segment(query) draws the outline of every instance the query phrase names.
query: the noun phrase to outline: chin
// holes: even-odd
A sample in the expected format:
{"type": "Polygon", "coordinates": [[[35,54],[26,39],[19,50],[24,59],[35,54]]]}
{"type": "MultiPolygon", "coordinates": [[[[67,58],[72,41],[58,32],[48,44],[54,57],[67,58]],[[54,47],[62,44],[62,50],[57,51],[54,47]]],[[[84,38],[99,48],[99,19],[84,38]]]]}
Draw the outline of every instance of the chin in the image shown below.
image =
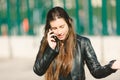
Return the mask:
{"type": "Polygon", "coordinates": [[[61,38],[58,40],[64,41],[65,39],[66,38],[61,38]]]}
{"type": "Polygon", "coordinates": [[[62,41],[65,39],[58,39],[62,41]]]}

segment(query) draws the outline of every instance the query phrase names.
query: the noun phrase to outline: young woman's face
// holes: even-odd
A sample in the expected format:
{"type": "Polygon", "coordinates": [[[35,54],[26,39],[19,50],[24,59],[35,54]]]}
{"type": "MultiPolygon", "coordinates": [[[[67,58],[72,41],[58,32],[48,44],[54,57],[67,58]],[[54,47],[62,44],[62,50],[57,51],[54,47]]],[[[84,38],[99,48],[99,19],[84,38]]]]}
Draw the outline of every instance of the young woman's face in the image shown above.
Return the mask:
{"type": "Polygon", "coordinates": [[[65,40],[65,39],[68,34],[69,29],[67,24],[63,18],[57,18],[57,19],[50,22],[50,25],[52,30],[59,40],[65,40]]]}

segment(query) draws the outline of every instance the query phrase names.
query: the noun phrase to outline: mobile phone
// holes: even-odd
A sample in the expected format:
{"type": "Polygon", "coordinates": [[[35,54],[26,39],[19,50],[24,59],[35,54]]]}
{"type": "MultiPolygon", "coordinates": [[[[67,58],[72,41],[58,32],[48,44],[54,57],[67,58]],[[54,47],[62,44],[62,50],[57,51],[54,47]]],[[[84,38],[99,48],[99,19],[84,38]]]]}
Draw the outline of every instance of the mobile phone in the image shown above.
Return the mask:
{"type": "Polygon", "coordinates": [[[59,40],[57,37],[58,36],[53,35],[52,38],[54,38],[57,43],[59,40]]]}
{"type": "Polygon", "coordinates": [[[58,36],[53,35],[52,38],[54,38],[56,43],[57,43],[55,50],[57,52],[59,52],[60,46],[60,40],[56,37],[58,36]]]}

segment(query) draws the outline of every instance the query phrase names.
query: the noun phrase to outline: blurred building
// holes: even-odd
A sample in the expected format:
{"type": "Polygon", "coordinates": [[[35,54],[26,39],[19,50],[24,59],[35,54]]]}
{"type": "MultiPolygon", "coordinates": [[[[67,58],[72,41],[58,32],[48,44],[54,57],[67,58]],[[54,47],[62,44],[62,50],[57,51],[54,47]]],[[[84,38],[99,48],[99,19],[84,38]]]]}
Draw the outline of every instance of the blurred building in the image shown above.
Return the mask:
{"type": "Polygon", "coordinates": [[[36,35],[40,34],[39,32],[40,26],[45,24],[46,15],[48,10],[53,7],[56,6],[60,6],[64,8],[72,18],[74,20],[76,32],[79,34],[88,35],[120,35],[120,5],[120,1],[118,0],[46,0],[48,1],[44,0],[0,0],[0,34],[1,36],[4,34],[2,25],[6,25],[6,27],[4,31],[6,31],[7,35],[36,35]],[[23,23],[24,19],[28,19],[29,27],[30,28],[26,31],[24,31],[23,23]]]}

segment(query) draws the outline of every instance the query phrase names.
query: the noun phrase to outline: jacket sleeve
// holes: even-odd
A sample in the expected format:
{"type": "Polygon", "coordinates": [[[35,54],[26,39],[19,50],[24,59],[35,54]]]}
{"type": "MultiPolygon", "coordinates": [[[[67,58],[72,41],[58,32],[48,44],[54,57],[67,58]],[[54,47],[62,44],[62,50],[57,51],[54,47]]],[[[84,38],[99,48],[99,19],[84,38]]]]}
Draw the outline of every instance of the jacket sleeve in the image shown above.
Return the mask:
{"type": "Polygon", "coordinates": [[[91,74],[96,78],[103,78],[111,74],[112,73],[116,72],[116,70],[111,68],[111,67],[115,60],[110,61],[109,64],[105,65],[106,66],[101,66],[97,59],[96,55],[90,41],[87,37],[84,41],[84,49],[85,59],[87,66],[89,69],[91,74]]]}
{"type": "Polygon", "coordinates": [[[54,50],[48,45],[45,50],[44,53],[42,53],[42,56],[38,56],[41,54],[40,51],[41,53],[40,49],[39,51],[36,58],[33,68],[33,70],[37,75],[42,76],[47,70],[49,66],[53,60],[58,54],[58,52],[54,50]]]}

